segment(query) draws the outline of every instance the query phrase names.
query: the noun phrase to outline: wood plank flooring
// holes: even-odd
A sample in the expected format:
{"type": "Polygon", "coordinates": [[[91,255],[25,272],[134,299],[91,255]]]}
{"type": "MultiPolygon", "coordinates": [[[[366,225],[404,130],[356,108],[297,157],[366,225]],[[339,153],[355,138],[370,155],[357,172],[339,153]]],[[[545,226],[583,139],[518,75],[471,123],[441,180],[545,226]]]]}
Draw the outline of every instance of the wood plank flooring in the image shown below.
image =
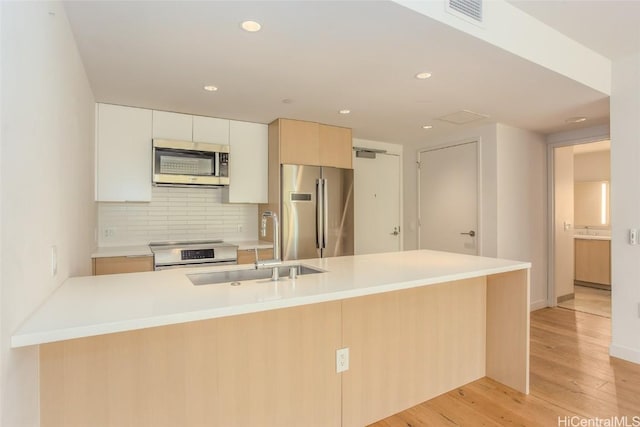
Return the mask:
{"type": "Polygon", "coordinates": [[[377,427],[460,426],[535,426],[590,425],[640,425],[640,365],[613,358],[608,355],[608,346],[610,342],[610,318],[559,308],[547,308],[531,313],[531,357],[530,395],[524,395],[487,378],[478,380],[371,425],[377,427]],[[626,424],[586,424],[596,418],[605,419],[627,416],[626,424]]]}
{"type": "Polygon", "coordinates": [[[574,285],[574,298],[558,303],[558,307],[566,308],[587,313],[594,314],[611,318],[611,290],[607,290],[578,285],[574,285]]]}

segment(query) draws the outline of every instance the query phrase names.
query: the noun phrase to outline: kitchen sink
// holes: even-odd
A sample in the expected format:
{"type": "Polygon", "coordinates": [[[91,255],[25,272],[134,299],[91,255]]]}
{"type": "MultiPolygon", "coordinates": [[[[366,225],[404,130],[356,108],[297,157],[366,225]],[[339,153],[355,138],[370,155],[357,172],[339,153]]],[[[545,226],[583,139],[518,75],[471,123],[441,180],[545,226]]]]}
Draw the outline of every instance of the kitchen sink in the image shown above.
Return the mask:
{"type": "MultiPolygon", "coordinates": [[[[270,279],[272,275],[272,268],[267,268],[263,269],[248,269],[210,272],[204,273],[190,274],[186,275],[195,286],[225,283],[238,284],[243,281],[270,279]]],[[[320,273],[324,273],[325,271],[303,265],[286,265],[278,267],[281,280],[285,280],[289,278],[290,268],[295,268],[297,276],[320,273]]]]}

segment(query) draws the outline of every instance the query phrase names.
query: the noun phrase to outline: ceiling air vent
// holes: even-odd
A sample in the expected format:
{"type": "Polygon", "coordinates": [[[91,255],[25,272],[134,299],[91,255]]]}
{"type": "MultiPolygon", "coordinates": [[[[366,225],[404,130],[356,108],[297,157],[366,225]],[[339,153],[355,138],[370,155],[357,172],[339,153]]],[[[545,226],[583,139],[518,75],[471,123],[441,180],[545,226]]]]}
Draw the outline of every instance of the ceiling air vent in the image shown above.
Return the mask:
{"type": "Polygon", "coordinates": [[[483,23],[483,9],[482,0],[447,0],[447,9],[454,14],[459,16],[468,18],[478,23],[483,23]]]}

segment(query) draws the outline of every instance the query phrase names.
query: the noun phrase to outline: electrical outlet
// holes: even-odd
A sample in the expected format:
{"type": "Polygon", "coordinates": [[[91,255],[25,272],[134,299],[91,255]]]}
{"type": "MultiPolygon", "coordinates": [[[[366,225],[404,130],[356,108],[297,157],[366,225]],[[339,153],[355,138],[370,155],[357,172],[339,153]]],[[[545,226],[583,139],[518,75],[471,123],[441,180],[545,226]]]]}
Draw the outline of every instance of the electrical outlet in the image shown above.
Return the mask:
{"type": "Polygon", "coordinates": [[[115,234],[115,229],[111,228],[104,228],[103,231],[103,237],[105,238],[109,238],[114,236],[115,234]]]}
{"type": "Polygon", "coordinates": [[[637,245],[638,243],[638,230],[636,229],[630,229],[629,232],[629,244],[632,245],[637,245]]]}
{"type": "Polygon", "coordinates": [[[344,348],[336,350],[336,372],[339,373],[347,371],[349,368],[349,348],[344,348]]]}
{"type": "Polygon", "coordinates": [[[242,224],[238,224],[237,227],[237,232],[242,232],[243,230],[243,226],[242,224]]]}

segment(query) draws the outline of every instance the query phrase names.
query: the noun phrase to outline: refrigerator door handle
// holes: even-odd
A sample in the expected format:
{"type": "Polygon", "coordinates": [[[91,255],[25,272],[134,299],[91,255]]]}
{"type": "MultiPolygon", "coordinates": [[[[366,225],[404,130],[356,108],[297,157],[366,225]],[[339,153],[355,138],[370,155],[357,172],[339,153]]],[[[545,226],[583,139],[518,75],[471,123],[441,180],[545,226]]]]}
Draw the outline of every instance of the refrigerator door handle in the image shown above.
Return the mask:
{"type": "Polygon", "coordinates": [[[323,224],[322,217],[322,199],[321,195],[323,191],[322,179],[316,179],[316,220],[315,224],[316,230],[316,248],[322,248],[322,244],[323,234],[321,229],[323,224]]]}
{"type": "Polygon", "coordinates": [[[323,183],[322,187],[323,199],[323,223],[322,230],[323,228],[322,244],[322,248],[326,250],[326,244],[328,240],[327,231],[328,233],[328,219],[329,215],[328,208],[328,201],[327,178],[322,179],[323,183]]]}

